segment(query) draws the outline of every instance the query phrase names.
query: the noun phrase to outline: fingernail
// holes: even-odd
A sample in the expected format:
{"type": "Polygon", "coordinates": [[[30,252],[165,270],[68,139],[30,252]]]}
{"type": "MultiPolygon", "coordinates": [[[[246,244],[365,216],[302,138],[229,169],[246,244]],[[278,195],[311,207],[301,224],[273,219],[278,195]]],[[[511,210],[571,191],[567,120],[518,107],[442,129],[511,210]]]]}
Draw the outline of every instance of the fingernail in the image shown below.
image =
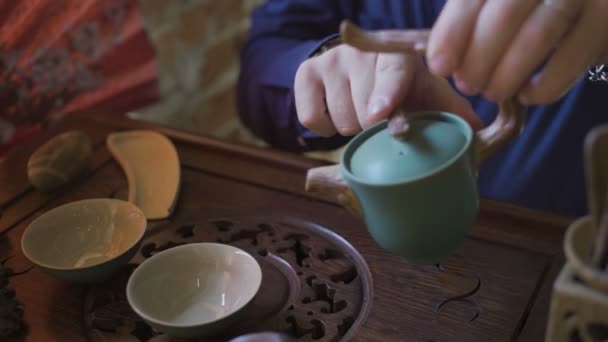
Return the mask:
{"type": "Polygon", "coordinates": [[[451,72],[451,68],[449,60],[445,58],[445,56],[441,54],[436,54],[429,59],[428,63],[431,71],[435,74],[443,77],[447,76],[451,72]]]}
{"type": "Polygon", "coordinates": [[[478,93],[478,92],[475,88],[470,86],[467,82],[459,78],[455,78],[455,84],[460,91],[466,95],[474,95],[478,93]]]}
{"type": "Polygon", "coordinates": [[[388,102],[386,98],[382,97],[374,97],[370,102],[368,107],[369,115],[369,116],[373,116],[376,115],[384,110],[385,110],[388,105],[388,102]]]}

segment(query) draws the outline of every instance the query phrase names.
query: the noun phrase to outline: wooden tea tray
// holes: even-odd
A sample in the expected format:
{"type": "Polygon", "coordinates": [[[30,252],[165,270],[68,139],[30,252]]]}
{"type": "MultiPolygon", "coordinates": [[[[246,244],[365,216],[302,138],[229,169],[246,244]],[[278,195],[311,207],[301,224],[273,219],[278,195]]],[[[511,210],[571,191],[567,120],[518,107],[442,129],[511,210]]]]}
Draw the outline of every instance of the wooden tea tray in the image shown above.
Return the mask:
{"type": "Polygon", "coordinates": [[[65,118],[44,137],[13,152],[0,162],[0,260],[12,256],[5,265],[18,272],[31,266],[20,251],[20,236],[31,221],[44,212],[61,204],[84,198],[99,197],[127,198],[127,179],[105,146],[105,138],[112,132],[135,129],[155,129],[169,136],[177,149],[181,165],[181,186],[174,213],[170,218],[150,222],[147,235],[139,253],[121,273],[106,283],[88,286],[65,283],[35,269],[8,279],[25,307],[26,333],[7,339],[18,341],[78,341],[90,339],[136,337],[146,341],[155,333],[134,315],[124,299],[124,287],[128,274],[137,263],[164,248],[193,241],[219,241],[243,248],[255,256],[262,266],[264,280],[249,317],[225,334],[208,340],[223,340],[248,332],[263,330],[284,331],[302,340],[331,341],[350,339],[357,341],[537,341],[544,339],[551,286],[563,263],[562,240],[564,231],[571,220],[490,201],[483,201],[481,214],[463,247],[441,267],[412,265],[378,247],[370,237],[362,221],[335,204],[323,201],[304,191],[305,170],[323,163],[286,153],[235,145],[122,118],[88,114],[65,118]],[[55,133],[72,129],[82,129],[90,135],[95,147],[88,169],[76,182],[53,193],[36,192],[27,182],[26,163],[31,152],[55,133]]]}

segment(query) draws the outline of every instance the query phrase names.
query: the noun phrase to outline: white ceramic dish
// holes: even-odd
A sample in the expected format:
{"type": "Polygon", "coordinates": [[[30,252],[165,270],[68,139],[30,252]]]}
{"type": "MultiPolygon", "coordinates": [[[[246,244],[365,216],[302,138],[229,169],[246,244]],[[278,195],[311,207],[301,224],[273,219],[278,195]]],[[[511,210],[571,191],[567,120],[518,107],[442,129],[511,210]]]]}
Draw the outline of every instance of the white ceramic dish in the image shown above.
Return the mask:
{"type": "Polygon", "coordinates": [[[241,249],[228,245],[213,243],[193,243],[172,248],[159,253],[144,261],[132,274],[127,284],[127,299],[133,310],[155,329],[173,336],[184,337],[198,337],[215,333],[225,328],[236,320],[244,307],[252,301],[259,289],[262,279],[262,272],[257,260],[241,249]]]}
{"type": "Polygon", "coordinates": [[[123,200],[100,198],[77,201],[60,206],[45,213],[33,221],[24,232],[21,242],[22,251],[27,258],[40,269],[65,280],[79,282],[93,282],[107,278],[130,260],[138,250],[146,229],[146,219],[142,211],[134,205],[123,200]]]}

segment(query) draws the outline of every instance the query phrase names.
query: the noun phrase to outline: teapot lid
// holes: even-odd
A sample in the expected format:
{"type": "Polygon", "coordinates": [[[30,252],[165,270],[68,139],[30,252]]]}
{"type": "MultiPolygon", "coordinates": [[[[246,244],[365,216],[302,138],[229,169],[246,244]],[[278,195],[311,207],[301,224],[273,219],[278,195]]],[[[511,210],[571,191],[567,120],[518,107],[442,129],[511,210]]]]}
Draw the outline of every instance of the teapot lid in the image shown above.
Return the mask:
{"type": "Polygon", "coordinates": [[[354,141],[352,155],[343,159],[347,161],[347,169],[356,177],[370,183],[383,184],[408,181],[425,175],[440,168],[459,155],[469,146],[470,136],[465,135],[467,131],[463,126],[468,124],[464,120],[454,115],[443,113],[439,115],[416,115],[408,116],[410,128],[407,138],[396,138],[390,134],[385,121],[362,133],[362,140],[358,144],[354,141]]]}

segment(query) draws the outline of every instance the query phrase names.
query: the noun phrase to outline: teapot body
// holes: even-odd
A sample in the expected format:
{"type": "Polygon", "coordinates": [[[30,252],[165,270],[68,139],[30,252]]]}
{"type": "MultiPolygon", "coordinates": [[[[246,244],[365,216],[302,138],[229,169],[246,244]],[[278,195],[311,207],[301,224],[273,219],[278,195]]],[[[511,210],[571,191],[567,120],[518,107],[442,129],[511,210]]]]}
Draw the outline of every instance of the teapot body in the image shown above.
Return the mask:
{"type": "MultiPolygon", "coordinates": [[[[475,155],[473,148],[473,132],[465,121],[451,114],[436,112],[428,115],[439,115],[445,120],[453,120],[466,138],[466,142],[460,151],[449,160],[438,167],[416,177],[395,182],[385,183],[371,182],[356,176],[351,172],[349,163],[353,152],[366,138],[355,138],[345,149],[340,167],[341,174],[357,197],[362,210],[363,217],[370,234],[381,247],[404,258],[408,261],[419,264],[434,264],[442,262],[457,251],[464,241],[479,212],[479,199],[476,180],[475,155]]],[[[371,128],[369,134],[387,127],[385,122],[371,128]]]]}

